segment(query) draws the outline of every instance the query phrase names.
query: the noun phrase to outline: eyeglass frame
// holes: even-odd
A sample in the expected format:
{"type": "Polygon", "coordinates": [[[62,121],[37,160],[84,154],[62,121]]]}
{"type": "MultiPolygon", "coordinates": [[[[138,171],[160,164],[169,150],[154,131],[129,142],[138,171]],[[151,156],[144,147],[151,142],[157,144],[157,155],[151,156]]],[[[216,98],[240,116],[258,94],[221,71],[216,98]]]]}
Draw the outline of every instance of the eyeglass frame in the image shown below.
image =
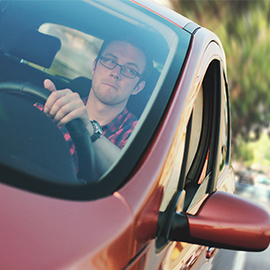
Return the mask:
{"type": "Polygon", "coordinates": [[[131,79],[135,79],[138,76],[142,81],[143,77],[139,72],[138,73],[135,69],[131,68],[127,67],[128,66],[118,64],[116,61],[105,56],[103,56],[101,55],[97,60],[97,61],[100,60],[101,65],[111,70],[113,70],[116,66],[120,66],[120,73],[126,77],[131,79]],[[123,67],[129,69],[129,70],[133,70],[135,72],[135,76],[133,77],[131,77],[127,75],[122,72],[123,71],[123,67]],[[109,67],[103,63],[102,64],[102,60],[105,60],[103,59],[108,59],[112,61],[113,63],[114,61],[114,67],[109,67]]]}

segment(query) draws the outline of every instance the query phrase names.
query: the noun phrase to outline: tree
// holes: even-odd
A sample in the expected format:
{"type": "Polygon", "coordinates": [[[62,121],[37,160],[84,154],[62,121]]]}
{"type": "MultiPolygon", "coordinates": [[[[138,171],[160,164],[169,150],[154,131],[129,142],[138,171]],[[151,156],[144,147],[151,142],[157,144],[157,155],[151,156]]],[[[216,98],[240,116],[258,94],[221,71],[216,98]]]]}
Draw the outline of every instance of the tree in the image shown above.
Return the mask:
{"type": "Polygon", "coordinates": [[[262,130],[269,126],[270,118],[270,33],[269,29],[270,21],[270,1],[266,0],[253,1],[237,0],[232,1],[210,0],[201,1],[199,0],[170,0],[171,4],[176,11],[216,33],[222,42],[227,59],[227,64],[230,94],[231,97],[233,145],[237,148],[237,139],[239,136],[246,141],[259,138],[262,130]]]}

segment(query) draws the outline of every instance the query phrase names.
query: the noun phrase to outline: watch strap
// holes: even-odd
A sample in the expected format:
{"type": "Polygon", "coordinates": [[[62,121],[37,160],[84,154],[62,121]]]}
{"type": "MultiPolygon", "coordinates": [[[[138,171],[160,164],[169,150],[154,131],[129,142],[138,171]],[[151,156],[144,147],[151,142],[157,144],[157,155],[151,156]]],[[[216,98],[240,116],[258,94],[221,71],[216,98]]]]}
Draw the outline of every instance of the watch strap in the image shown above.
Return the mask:
{"type": "Polygon", "coordinates": [[[94,134],[90,137],[92,142],[93,143],[102,136],[100,135],[102,134],[96,133],[94,134]]]}

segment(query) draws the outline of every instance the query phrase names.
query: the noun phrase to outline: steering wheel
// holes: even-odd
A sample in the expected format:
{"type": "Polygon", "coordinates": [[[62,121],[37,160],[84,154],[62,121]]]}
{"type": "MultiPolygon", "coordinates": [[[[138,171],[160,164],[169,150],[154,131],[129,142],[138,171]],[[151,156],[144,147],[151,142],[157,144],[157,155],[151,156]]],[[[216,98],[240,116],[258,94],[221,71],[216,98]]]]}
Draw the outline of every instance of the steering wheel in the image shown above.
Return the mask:
{"type": "MultiPolygon", "coordinates": [[[[79,119],[75,119],[66,124],[66,127],[69,132],[72,139],[75,145],[78,157],[78,161],[79,165],[77,176],[78,178],[88,182],[94,181],[97,177],[95,170],[95,165],[94,154],[91,140],[88,132],[83,122],[79,119]]],[[[24,96],[32,99],[37,102],[39,102],[44,105],[51,92],[47,89],[33,85],[30,83],[6,82],[0,82],[0,91],[24,96]]]]}

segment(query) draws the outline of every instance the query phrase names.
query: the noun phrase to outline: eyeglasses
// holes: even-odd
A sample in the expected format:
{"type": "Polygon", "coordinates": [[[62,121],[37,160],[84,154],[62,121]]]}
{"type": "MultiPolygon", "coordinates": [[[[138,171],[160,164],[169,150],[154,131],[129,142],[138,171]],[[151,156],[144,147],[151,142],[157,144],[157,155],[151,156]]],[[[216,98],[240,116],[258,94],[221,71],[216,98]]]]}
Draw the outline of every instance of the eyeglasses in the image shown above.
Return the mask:
{"type": "Polygon", "coordinates": [[[99,59],[101,64],[111,70],[113,70],[116,66],[120,66],[120,73],[125,76],[129,78],[133,79],[137,76],[141,78],[142,78],[142,75],[135,70],[124,65],[121,65],[117,63],[117,62],[110,58],[104,56],[100,56],[100,58],[99,59]]]}

